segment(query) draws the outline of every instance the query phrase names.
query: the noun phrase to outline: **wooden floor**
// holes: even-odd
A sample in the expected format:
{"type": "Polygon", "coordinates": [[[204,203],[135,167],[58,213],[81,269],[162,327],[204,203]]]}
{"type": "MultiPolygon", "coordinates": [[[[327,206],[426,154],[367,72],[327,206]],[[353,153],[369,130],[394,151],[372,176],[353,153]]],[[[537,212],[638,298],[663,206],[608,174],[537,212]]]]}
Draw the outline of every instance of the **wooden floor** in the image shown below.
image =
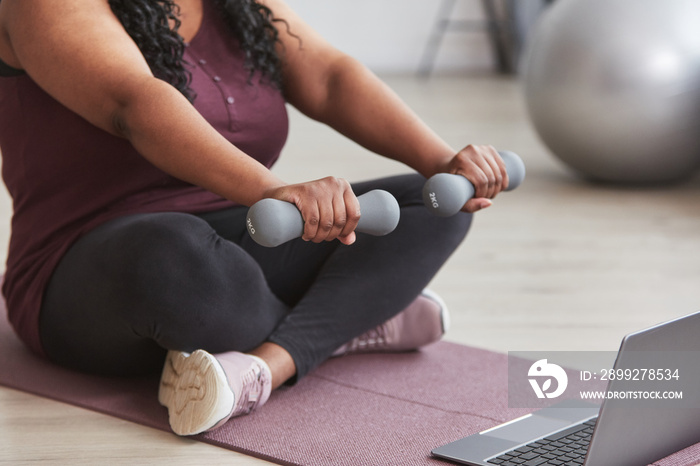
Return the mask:
{"type": "MultiPolygon", "coordinates": [[[[492,208],[478,214],[471,235],[430,286],[444,297],[452,311],[453,326],[446,339],[501,352],[523,350],[616,350],[623,334],[700,309],[700,178],[664,189],[617,188],[587,184],[574,176],[548,153],[529,126],[516,80],[505,78],[460,76],[418,81],[410,77],[387,77],[387,82],[455,148],[474,141],[517,151],[527,163],[527,181],[516,191],[499,196],[492,208]]],[[[0,464],[145,464],[263,464],[259,460],[55,402],[0,387],[0,464]]],[[[276,169],[287,181],[301,181],[331,175],[345,177],[351,181],[407,171],[396,163],[377,158],[327,129],[292,112],[292,132],[285,156],[276,169]]],[[[0,240],[7,239],[8,202],[2,201],[0,240]]]]}

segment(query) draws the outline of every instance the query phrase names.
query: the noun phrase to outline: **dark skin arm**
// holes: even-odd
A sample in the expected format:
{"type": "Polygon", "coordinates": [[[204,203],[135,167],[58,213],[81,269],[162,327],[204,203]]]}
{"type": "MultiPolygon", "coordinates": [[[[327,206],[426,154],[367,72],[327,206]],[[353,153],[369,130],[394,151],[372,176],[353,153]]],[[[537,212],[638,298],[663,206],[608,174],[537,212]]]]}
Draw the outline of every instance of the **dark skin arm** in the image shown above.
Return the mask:
{"type": "MultiPolygon", "coordinates": [[[[331,177],[302,184],[288,185],[219,135],[174,87],[153,77],[143,56],[111,11],[106,0],[63,0],[58,8],[54,0],[3,0],[0,4],[0,57],[11,66],[25,70],[44,90],[66,106],[98,127],[114,135],[128,139],[146,159],[169,174],[202,187],[241,204],[250,205],[267,196],[295,203],[306,221],[304,238],[315,242],[336,239],[352,244],[359,214],[359,205],[347,181],[331,177]]],[[[486,198],[495,196],[507,183],[504,167],[494,150],[487,146],[470,146],[456,153],[412,113],[394,93],[359,63],[331,47],[303,22],[281,0],[269,0],[268,4],[277,16],[285,19],[304,44],[301,49],[297,39],[280,27],[284,53],[285,93],[290,102],[309,116],[325,123],[377,153],[403,162],[427,176],[443,171],[463,174],[475,184],[478,197],[467,203],[464,210],[475,211],[490,204],[486,198]]],[[[183,21],[183,31],[191,26],[183,21]]]]}
{"type": "MultiPolygon", "coordinates": [[[[98,127],[114,135],[128,139],[139,153],[160,169],[178,178],[203,187],[226,198],[245,205],[251,205],[264,197],[275,197],[276,190],[285,186],[285,199],[291,195],[303,206],[316,202],[322,205],[352,204],[356,201],[348,183],[332,178],[296,185],[287,185],[262,165],[231,144],[209,125],[184,97],[170,85],[154,77],[141,53],[112,12],[106,0],[63,0],[58,8],[54,0],[3,0],[0,5],[0,57],[10,65],[25,70],[39,86],[67,107],[98,127]]],[[[359,212],[346,213],[349,209],[344,209],[343,219],[328,226],[324,218],[310,219],[305,238],[314,241],[330,240],[342,235],[343,242],[352,242],[359,212]]]]}
{"type": "Polygon", "coordinates": [[[265,191],[283,184],[265,168],[230,144],[209,125],[180,93],[168,84],[153,77],[143,56],[111,11],[106,0],[63,0],[59,6],[52,0],[3,0],[0,4],[0,25],[14,57],[13,65],[24,69],[40,87],[67,107],[102,129],[114,135],[127,138],[141,154],[155,165],[174,176],[201,186],[235,201],[250,204],[262,198],[265,191]]]}
{"type": "Polygon", "coordinates": [[[476,196],[466,204],[464,210],[474,212],[491,204],[490,200],[508,185],[508,180],[505,165],[493,147],[470,145],[459,151],[453,149],[417,117],[398,96],[362,64],[331,46],[305,23],[281,0],[264,0],[265,4],[272,9],[276,17],[284,19],[289,25],[289,29],[278,25],[283,45],[280,49],[285,58],[284,79],[286,96],[291,104],[310,117],[326,124],[372,151],[381,155],[404,163],[427,177],[443,172],[460,174],[468,178],[476,187],[476,196]]]}

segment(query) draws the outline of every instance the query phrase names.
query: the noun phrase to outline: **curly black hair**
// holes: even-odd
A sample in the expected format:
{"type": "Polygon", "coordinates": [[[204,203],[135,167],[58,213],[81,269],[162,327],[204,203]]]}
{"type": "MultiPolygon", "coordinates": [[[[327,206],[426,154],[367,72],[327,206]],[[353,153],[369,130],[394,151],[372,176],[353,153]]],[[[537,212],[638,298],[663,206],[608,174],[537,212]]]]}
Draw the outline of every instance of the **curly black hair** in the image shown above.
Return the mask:
{"type": "MultiPolygon", "coordinates": [[[[178,32],[181,23],[178,18],[179,8],[174,0],[109,0],[110,7],[141,51],[155,76],[171,84],[191,101],[196,97],[190,87],[191,74],[185,66],[184,54],[185,42],[178,32]]],[[[238,41],[245,55],[245,65],[249,72],[249,82],[256,71],[278,88],[282,88],[281,59],[277,52],[276,46],[279,41],[278,30],[273,23],[285,21],[274,18],[270,9],[254,0],[214,0],[238,41]]]]}

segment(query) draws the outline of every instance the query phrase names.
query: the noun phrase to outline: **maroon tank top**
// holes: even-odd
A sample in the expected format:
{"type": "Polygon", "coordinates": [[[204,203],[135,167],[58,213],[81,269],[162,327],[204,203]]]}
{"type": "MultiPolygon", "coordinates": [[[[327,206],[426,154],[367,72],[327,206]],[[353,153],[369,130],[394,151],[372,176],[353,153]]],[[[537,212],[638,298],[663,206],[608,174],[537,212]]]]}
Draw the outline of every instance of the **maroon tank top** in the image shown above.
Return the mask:
{"type": "MultiPolygon", "coordinates": [[[[27,74],[0,78],[0,149],[2,153],[2,175],[13,201],[12,232],[3,287],[10,321],[20,338],[36,353],[43,354],[38,329],[38,320],[44,291],[54,269],[67,249],[82,235],[105,221],[128,214],[170,211],[196,213],[230,207],[233,203],[203,189],[184,182],[161,171],[136,152],[127,140],[115,137],[89,123],[41,90],[27,74]]],[[[216,7],[210,1],[205,0],[203,22],[200,30],[187,48],[185,56],[192,73],[191,87],[196,94],[194,105],[209,123],[233,144],[268,167],[276,161],[287,138],[288,124],[285,103],[280,91],[256,75],[249,82],[249,72],[243,66],[244,56],[216,7]]]]}

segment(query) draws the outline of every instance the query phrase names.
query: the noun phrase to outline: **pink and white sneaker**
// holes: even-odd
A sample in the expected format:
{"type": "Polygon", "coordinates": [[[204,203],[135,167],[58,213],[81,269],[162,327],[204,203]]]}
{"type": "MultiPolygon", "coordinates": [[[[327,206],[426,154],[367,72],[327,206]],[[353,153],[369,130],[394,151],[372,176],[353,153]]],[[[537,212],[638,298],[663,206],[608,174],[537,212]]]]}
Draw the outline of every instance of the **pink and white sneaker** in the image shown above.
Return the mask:
{"type": "Polygon", "coordinates": [[[332,356],[337,356],[355,353],[378,352],[398,352],[414,350],[431,343],[438,341],[448,329],[450,324],[449,313],[444,302],[437,294],[426,289],[405,309],[395,316],[379,326],[359,336],[337,349],[332,356]]]}
{"type": "Polygon", "coordinates": [[[175,351],[168,352],[161,378],[159,390],[159,403],[168,408],[170,427],[179,436],[193,435],[214,429],[219,427],[232,417],[244,415],[265,404],[271,394],[271,374],[268,365],[258,357],[237,352],[231,352],[214,355],[202,350],[197,350],[191,354],[175,351]]]}

